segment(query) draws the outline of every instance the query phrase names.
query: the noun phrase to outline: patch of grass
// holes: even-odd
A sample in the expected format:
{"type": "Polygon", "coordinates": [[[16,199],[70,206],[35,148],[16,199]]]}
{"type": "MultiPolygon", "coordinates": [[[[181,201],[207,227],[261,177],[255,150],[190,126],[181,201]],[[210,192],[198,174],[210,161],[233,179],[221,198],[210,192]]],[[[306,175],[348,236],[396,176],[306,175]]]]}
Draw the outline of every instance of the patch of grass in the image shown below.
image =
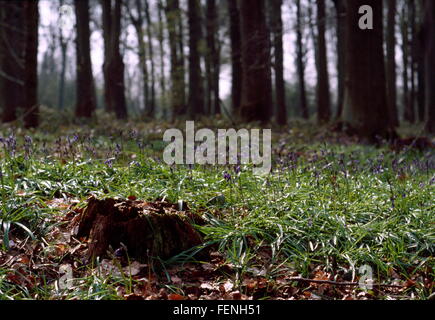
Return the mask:
{"type": "MultiPolygon", "coordinates": [[[[251,167],[169,166],[161,162],[161,146],[156,138],[163,133],[164,126],[159,128],[139,126],[126,132],[96,124],[94,129],[84,126],[80,128],[68,127],[55,132],[45,133],[40,131],[33,133],[31,141],[25,137],[29,132],[6,131],[0,134],[1,140],[0,162],[1,180],[0,231],[2,251],[5,257],[13,237],[41,240],[63,212],[46,204],[54,198],[76,198],[83,201],[91,194],[101,197],[122,197],[135,196],[148,201],[163,198],[175,203],[180,200],[186,201],[191,209],[202,214],[209,221],[206,226],[198,227],[208,242],[216,244],[227,260],[237,271],[236,280],[240,282],[248,269],[257,268],[270,277],[289,267],[307,278],[318,265],[334,274],[352,269],[355,274],[362,265],[370,265],[378,282],[391,282],[393,273],[404,279],[417,279],[422,271],[433,279],[435,241],[434,152],[430,150],[425,153],[412,151],[395,154],[386,148],[376,148],[352,143],[338,144],[301,138],[314,136],[313,132],[296,125],[292,132],[274,136],[275,151],[273,171],[270,175],[263,177],[253,175],[251,167]],[[259,253],[267,248],[269,254],[266,260],[259,259],[259,253]]],[[[61,297],[69,299],[118,299],[116,288],[120,285],[127,288],[131,280],[108,278],[89,274],[80,280],[78,285],[61,297]]],[[[12,271],[0,266],[0,299],[59,298],[51,284],[41,285],[31,289],[14,284],[6,276],[12,271]]],[[[169,265],[191,261],[193,256],[186,252],[165,263],[169,265]]],[[[414,294],[421,298],[429,297],[433,289],[422,285],[415,288],[414,294]]]]}

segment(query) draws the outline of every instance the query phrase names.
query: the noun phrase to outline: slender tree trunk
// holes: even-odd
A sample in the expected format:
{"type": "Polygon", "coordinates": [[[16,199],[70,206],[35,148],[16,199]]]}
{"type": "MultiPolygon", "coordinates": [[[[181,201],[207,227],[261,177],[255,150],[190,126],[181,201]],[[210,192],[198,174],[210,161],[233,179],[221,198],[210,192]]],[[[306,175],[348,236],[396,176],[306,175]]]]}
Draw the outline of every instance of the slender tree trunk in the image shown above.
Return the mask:
{"type": "Polygon", "coordinates": [[[111,46],[111,31],[112,27],[111,24],[112,0],[100,0],[102,8],[102,23],[103,29],[104,51],[104,62],[103,66],[104,84],[104,94],[105,108],[107,112],[111,113],[115,110],[112,104],[110,82],[110,76],[109,69],[111,46]]]}
{"type": "Polygon", "coordinates": [[[397,127],[399,125],[397,109],[397,89],[396,84],[397,80],[396,65],[395,59],[396,57],[396,49],[395,51],[396,42],[395,29],[396,23],[395,19],[397,6],[396,5],[396,0],[388,0],[388,11],[387,34],[387,91],[388,105],[391,123],[392,127],[397,127]]]}
{"type": "Polygon", "coordinates": [[[296,0],[297,12],[296,22],[297,44],[297,66],[299,89],[299,94],[301,114],[304,119],[308,119],[309,116],[308,111],[308,106],[306,92],[305,73],[304,50],[302,35],[302,15],[301,4],[300,0],[296,0]]]}
{"type": "Polygon", "coordinates": [[[220,68],[219,66],[220,60],[217,40],[218,34],[218,16],[216,4],[216,0],[208,0],[206,3],[206,37],[207,47],[206,62],[207,94],[207,108],[210,114],[220,114],[219,91],[219,74],[220,68]]]}
{"type": "Polygon", "coordinates": [[[213,67],[211,61],[212,55],[211,51],[215,48],[214,35],[214,21],[209,18],[212,16],[211,8],[215,5],[215,0],[211,0],[206,2],[206,17],[205,21],[206,37],[206,41],[207,45],[205,57],[205,76],[206,84],[205,95],[205,99],[204,114],[212,114],[213,92],[213,73],[212,69],[213,67]]]}
{"type": "Polygon", "coordinates": [[[148,109],[148,116],[153,117],[155,116],[156,106],[155,99],[156,101],[155,84],[155,72],[154,53],[152,40],[152,23],[150,15],[149,5],[149,1],[147,0],[145,2],[145,16],[147,24],[147,29],[146,27],[147,32],[148,44],[148,55],[150,60],[151,68],[151,92],[148,109]]]}
{"type": "Polygon", "coordinates": [[[434,134],[435,132],[435,76],[434,78],[435,70],[435,2],[431,0],[426,0],[425,3],[426,18],[425,19],[425,57],[426,79],[426,117],[427,121],[426,128],[429,133],[434,134]]]}
{"type": "Polygon", "coordinates": [[[346,6],[346,0],[333,0],[336,12],[336,21],[337,43],[336,47],[337,53],[337,67],[338,87],[337,108],[336,119],[340,119],[343,110],[344,92],[344,86],[345,80],[344,75],[345,53],[345,28],[346,6]]]}
{"type": "Polygon", "coordinates": [[[103,14],[103,31],[105,46],[105,60],[104,64],[105,86],[105,91],[106,107],[108,111],[115,112],[116,117],[119,119],[123,119],[127,118],[127,109],[125,96],[124,73],[124,65],[120,51],[121,16],[122,6],[122,0],[116,0],[112,5],[112,0],[102,0],[103,14]]]}
{"type": "Polygon", "coordinates": [[[232,110],[239,110],[241,103],[242,79],[242,71],[241,50],[242,52],[241,43],[240,14],[237,1],[232,0],[228,0],[228,7],[230,23],[230,30],[231,52],[232,76],[231,84],[232,92],[232,110]]]}
{"type": "Polygon", "coordinates": [[[407,111],[407,117],[410,123],[415,123],[415,86],[415,68],[416,64],[415,53],[415,34],[416,30],[415,25],[415,11],[416,9],[415,4],[415,0],[408,0],[408,5],[409,27],[409,43],[408,41],[409,49],[409,54],[410,76],[410,86],[411,84],[409,95],[409,103],[407,111]]]}
{"type": "Polygon", "coordinates": [[[282,8],[282,0],[271,0],[271,19],[273,39],[273,43],[275,55],[274,67],[275,73],[275,88],[277,111],[276,116],[276,120],[279,125],[287,125],[287,110],[285,94],[284,68],[283,37],[282,8]]]}
{"type": "Polygon", "coordinates": [[[409,113],[410,102],[409,85],[409,31],[408,18],[406,14],[406,9],[407,7],[405,2],[402,7],[402,20],[401,24],[402,38],[402,57],[403,69],[402,73],[403,91],[403,104],[404,108],[403,114],[404,120],[409,122],[411,121],[409,113]]]}
{"type": "Polygon", "coordinates": [[[375,142],[379,136],[386,137],[393,133],[390,126],[390,121],[388,116],[386,78],[383,45],[383,30],[382,26],[383,2],[378,0],[348,0],[346,23],[347,34],[346,43],[346,85],[345,102],[343,116],[343,120],[356,134],[369,140],[375,142]],[[373,18],[374,28],[371,30],[360,30],[358,21],[360,20],[359,8],[364,5],[370,5],[373,9],[373,18]]]}
{"type": "Polygon", "coordinates": [[[272,108],[272,91],[270,63],[270,46],[269,33],[266,22],[265,7],[265,0],[240,0],[241,33],[242,37],[242,68],[243,72],[242,89],[242,96],[240,114],[245,121],[259,121],[266,122],[270,120],[272,108]]]}
{"type": "Polygon", "coordinates": [[[159,42],[160,64],[160,83],[161,97],[160,110],[162,111],[164,118],[168,117],[167,111],[167,107],[165,75],[165,61],[164,38],[164,28],[165,28],[163,20],[163,13],[162,15],[163,7],[162,0],[159,0],[158,5],[157,3],[158,9],[158,24],[159,28],[158,35],[159,42]]]}
{"type": "Polygon", "coordinates": [[[58,92],[59,90],[58,97],[58,106],[60,110],[64,110],[64,104],[65,84],[66,64],[66,56],[68,45],[67,43],[63,38],[61,34],[60,39],[61,60],[61,70],[60,74],[59,87],[58,92]]]}
{"type": "Polygon", "coordinates": [[[329,78],[328,68],[327,53],[326,42],[325,38],[326,22],[326,17],[325,0],[317,0],[317,16],[318,38],[317,45],[318,43],[318,72],[317,95],[318,119],[319,123],[324,123],[330,121],[331,112],[330,101],[329,78]]]}
{"type": "MultiPolygon", "coordinates": [[[[178,51],[179,49],[178,54],[179,62],[178,60],[179,69],[182,70],[182,78],[181,80],[183,84],[182,91],[181,90],[182,97],[184,104],[186,103],[186,79],[185,50],[184,39],[184,35],[183,14],[181,6],[177,12],[178,19],[177,17],[178,24],[177,37],[178,51]]],[[[185,106],[185,110],[184,113],[187,111],[186,106],[185,106]]]]}
{"type": "Polygon", "coordinates": [[[2,121],[6,123],[17,120],[16,109],[23,106],[24,100],[23,90],[25,85],[24,76],[24,45],[23,10],[23,2],[1,0],[0,4],[2,16],[1,19],[2,25],[0,29],[0,50],[2,57],[0,64],[1,89],[0,94],[0,101],[3,105],[3,110],[2,121]]]}
{"type": "Polygon", "coordinates": [[[77,76],[76,93],[77,93],[75,113],[76,117],[80,117],[91,118],[96,108],[96,98],[94,81],[92,71],[92,65],[90,51],[90,34],[89,23],[90,19],[89,12],[89,4],[88,0],[75,0],[75,6],[77,22],[76,25],[77,31],[76,48],[77,76]]]}
{"type": "Polygon", "coordinates": [[[418,4],[419,11],[418,16],[419,17],[417,37],[417,79],[418,83],[417,92],[418,118],[419,122],[423,123],[425,120],[425,72],[426,72],[425,68],[424,35],[424,24],[425,14],[424,1],[419,1],[418,4]]]}
{"type": "Polygon", "coordinates": [[[190,47],[189,56],[189,94],[188,115],[192,118],[198,115],[204,114],[204,94],[203,81],[200,61],[201,57],[200,49],[202,35],[201,28],[201,19],[200,4],[199,0],[188,0],[188,9],[189,31],[189,49],[190,47]]]}
{"type": "Polygon", "coordinates": [[[24,118],[24,126],[27,128],[34,128],[38,126],[39,122],[38,88],[37,58],[38,50],[38,22],[39,18],[38,7],[38,1],[26,0],[24,3],[26,33],[25,64],[25,91],[24,89],[25,94],[24,109],[25,113],[24,118]]]}
{"type": "Polygon", "coordinates": [[[144,20],[142,12],[143,11],[142,4],[142,0],[135,0],[135,7],[137,12],[137,16],[134,16],[128,2],[127,6],[128,12],[137,36],[139,57],[139,63],[141,70],[143,85],[142,87],[144,103],[144,112],[149,115],[152,115],[149,111],[151,107],[150,102],[151,100],[149,92],[149,75],[147,63],[147,56],[145,40],[144,33],[144,20]]]}
{"type": "MultiPolygon", "coordinates": [[[[68,39],[65,39],[63,33],[63,29],[61,25],[60,25],[58,30],[59,38],[59,43],[61,54],[61,68],[59,81],[58,94],[58,106],[59,110],[63,110],[64,108],[65,83],[66,65],[66,57],[68,46],[68,39]]],[[[64,0],[60,0],[58,10],[64,5],[64,0]]]]}
{"type": "Polygon", "coordinates": [[[180,15],[179,0],[167,0],[166,15],[170,51],[171,71],[171,100],[172,118],[182,115],[186,112],[185,99],[185,86],[184,63],[183,54],[179,50],[178,46],[180,33],[178,31],[180,15]]]}

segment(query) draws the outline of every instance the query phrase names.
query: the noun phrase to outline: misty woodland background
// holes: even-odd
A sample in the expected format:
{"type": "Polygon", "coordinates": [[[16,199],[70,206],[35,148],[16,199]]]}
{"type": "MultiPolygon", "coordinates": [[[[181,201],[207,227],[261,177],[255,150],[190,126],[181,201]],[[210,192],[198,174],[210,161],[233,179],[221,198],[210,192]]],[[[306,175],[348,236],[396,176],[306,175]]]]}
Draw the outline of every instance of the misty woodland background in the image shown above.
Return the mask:
{"type": "Polygon", "coordinates": [[[28,126],[37,126],[39,105],[58,110],[73,110],[76,117],[91,117],[97,107],[116,114],[117,118],[131,117],[172,119],[182,116],[189,118],[222,114],[231,118],[238,117],[245,121],[274,121],[283,126],[291,118],[316,118],[321,124],[339,119],[367,135],[382,134],[404,123],[427,123],[427,129],[433,132],[433,32],[433,5],[431,1],[370,1],[366,3],[339,1],[181,1],[66,1],[60,1],[2,1],[1,77],[3,122],[15,121],[21,110],[28,126]],[[359,30],[359,6],[371,4],[374,14],[374,30],[359,30]]]}

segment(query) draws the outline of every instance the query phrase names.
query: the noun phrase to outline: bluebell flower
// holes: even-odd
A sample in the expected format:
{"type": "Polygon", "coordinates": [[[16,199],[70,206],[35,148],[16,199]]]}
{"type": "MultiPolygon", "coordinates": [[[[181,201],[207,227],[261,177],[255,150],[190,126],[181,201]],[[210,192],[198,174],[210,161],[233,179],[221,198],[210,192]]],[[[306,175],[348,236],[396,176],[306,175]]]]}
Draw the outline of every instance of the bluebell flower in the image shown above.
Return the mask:
{"type": "Polygon", "coordinates": [[[231,175],[227,172],[225,171],[223,175],[224,179],[229,182],[230,180],[231,182],[231,175]]]}
{"type": "Polygon", "coordinates": [[[241,172],[241,168],[240,165],[238,165],[234,167],[234,170],[236,174],[239,174],[241,172]]]}
{"type": "Polygon", "coordinates": [[[110,158],[108,159],[104,162],[109,168],[113,168],[113,163],[115,159],[114,158],[110,158]]]}

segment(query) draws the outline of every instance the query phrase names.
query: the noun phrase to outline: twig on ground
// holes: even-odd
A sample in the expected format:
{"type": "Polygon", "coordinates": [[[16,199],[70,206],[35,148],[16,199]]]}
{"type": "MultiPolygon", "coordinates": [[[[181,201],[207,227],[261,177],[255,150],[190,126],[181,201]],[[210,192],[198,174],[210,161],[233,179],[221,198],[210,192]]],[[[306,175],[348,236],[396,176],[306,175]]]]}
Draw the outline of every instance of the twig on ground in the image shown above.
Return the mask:
{"type": "MultiPolygon", "coordinates": [[[[298,277],[294,277],[289,279],[291,281],[304,282],[322,284],[328,284],[338,286],[358,286],[361,284],[358,282],[340,282],[329,280],[320,280],[310,279],[298,277]]],[[[403,288],[406,287],[401,285],[385,284],[379,284],[373,283],[372,286],[375,287],[384,287],[399,288],[403,288]]]]}

